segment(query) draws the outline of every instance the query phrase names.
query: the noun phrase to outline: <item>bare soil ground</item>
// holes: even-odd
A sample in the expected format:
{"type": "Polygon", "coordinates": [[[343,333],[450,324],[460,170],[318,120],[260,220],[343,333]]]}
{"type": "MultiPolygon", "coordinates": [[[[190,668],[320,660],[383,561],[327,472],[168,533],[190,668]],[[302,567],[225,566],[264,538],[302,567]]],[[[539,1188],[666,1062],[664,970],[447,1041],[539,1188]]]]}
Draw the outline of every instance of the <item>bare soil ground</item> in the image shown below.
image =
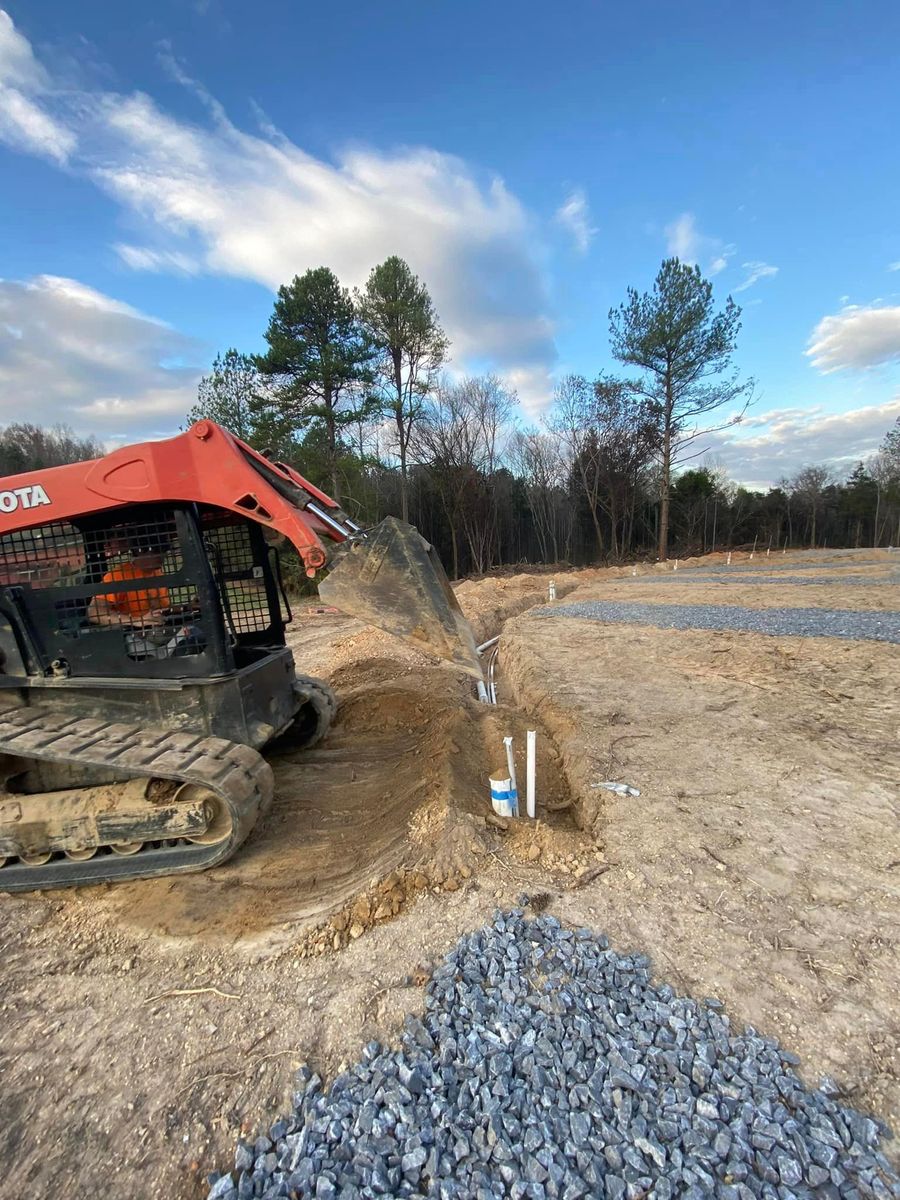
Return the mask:
{"type": "MultiPolygon", "coordinates": [[[[723,996],[735,1019],[751,1021],[802,1053],[808,1077],[831,1070],[859,1104],[900,1125],[897,796],[899,647],[618,626],[524,615],[508,625],[502,643],[501,705],[491,709],[474,701],[470,683],[388,638],[337,615],[302,615],[293,636],[299,669],[329,678],[343,696],[337,723],[323,744],[307,754],[274,754],[277,802],[235,861],[204,875],[27,896],[0,895],[1,1198],[62,1192],[70,1197],[202,1196],[206,1170],[228,1165],[235,1137],[273,1119],[288,1103],[293,1068],[304,1060],[329,1073],[373,1036],[392,1037],[405,1011],[418,1009],[430,965],[461,934],[522,892],[550,892],[558,915],[607,930],[619,948],[650,952],[658,972],[686,990],[723,996]],[[539,729],[539,822],[503,830],[487,821],[486,776],[502,762],[501,736],[539,729]],[[620,778],[641,788],[641,798],[624,800],[589,785],[620,778]]],[[[480,641],[498,632],[503,621],[546,599],[546,574],[465,582],[458,591],[480,641]]],[[[707,584],[647,584],[618,582],[631,568],[558,576],[557,593],[692,603],[707,584]]],[[[859,573],[861,556],[816,557],[835,572],[859,573]]],[[[718,603],[749,603],[750,581],[715,592],[718,603]]],[[[785,603],[783,588],[759,587],[760,603],[785,603]]],[[[799,604],[819,603],[825,588],[806,587],[799,604]]]]}
{"type": "MultiPolygon", "coordinates": [[[[847,1088],[852,1101],[900,1128],[900,834],[900,704],[900,647],[881,643],[770,637],[750,633],[682,631],[527,615],[507,626],[500,665],[521,706],[541,717],[561,750],[578,820],[599,842],[611,867],[591,895],[597,922],[619,943],[643,947],[661,970],[694,994],[715,994],[726,1000],[733,1016],[778,1036],[802,1057],[809,1080],[829,1071],[847,1088]],[[624,798],[590,785],[605,780],[624,781],[640,789],[640,798],[624,798]]],[[[848,607],[845,588],[770,586],[755,592],[749,573],[746,585],[721,585],[601,581],[579,588],[572,598],[633,599],[671,603],[728,603],[771,606],[833,599],[832,607],[848,607]]],[[[898,608],[900,587],[893,583],[880,600],[864,606],[898,608]]],[[[874,575],[887,569],[884,556],[872,556],[874,575]]]]}
{"type": "MultiPolygon", "coordinates": [[[[900,578],[900,553],[884,551],[858,552],[848,561],[843,555],[822,553],[818,557],[756,554],[751,561],[748,555],[733,555],[734,571],[707,574],[708,565],[724,568],[723,555],[679,563],[677,573],[672,562],[667,569],[625,568],[603,576],[602,598],[638,602],[737,605],[756,608],[813,607],[855,610],[891,610],[897,607],[898,582],[900,578]],[[702,573],[695,579],[691,578],[693,565],[702,573]],[[783,578],[786,582],[774,584],[770,580],[783,578]]],[[[579,590],[579,598],[588,594],[579,590]]]]}

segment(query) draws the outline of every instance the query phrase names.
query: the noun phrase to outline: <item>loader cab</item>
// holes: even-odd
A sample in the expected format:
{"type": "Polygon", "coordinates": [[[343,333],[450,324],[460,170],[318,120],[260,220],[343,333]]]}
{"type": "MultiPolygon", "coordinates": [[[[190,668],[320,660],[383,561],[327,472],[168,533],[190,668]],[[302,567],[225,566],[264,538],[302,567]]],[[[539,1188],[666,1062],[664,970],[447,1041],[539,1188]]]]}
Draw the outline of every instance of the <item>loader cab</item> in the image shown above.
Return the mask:
{"type": "Polygon", "coordinates": [[[37,526],[0,537],[0,675],[8,685],[24,678],[134,680],[205,678],[227,675],[257,663],[284,646],[284,628],[290,614],[274,549],[267,544],[262,526],[221,509],[192,505],[132,506],[110,513],[37,526]]]}

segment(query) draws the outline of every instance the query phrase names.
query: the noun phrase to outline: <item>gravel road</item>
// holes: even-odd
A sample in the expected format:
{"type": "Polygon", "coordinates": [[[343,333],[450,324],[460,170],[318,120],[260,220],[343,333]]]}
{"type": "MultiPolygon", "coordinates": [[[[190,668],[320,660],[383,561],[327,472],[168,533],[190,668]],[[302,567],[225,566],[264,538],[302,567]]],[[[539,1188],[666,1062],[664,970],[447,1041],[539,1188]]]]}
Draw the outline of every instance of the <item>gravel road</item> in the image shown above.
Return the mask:
{"type": "Polygon", "coordinates": [[[461,940],[432,975],[424,1020],[408,1017],[399,1051],[369,1043],[360,1061],[334,1080],[327,1092],[307,1069],[299,1071],[293,1111],[251,1144],[239,1142],[234,1173],[210,1176],[209,1200],[288,1197],[347,1200],[380,1196],[536,1200],[578,1200],[582,1197],[745,1200],[820,1197],[829,1200],[900,1197],[900,1182],[877,1147],[886,1132],[879,1123],[840,1104],[835,1082],[824,1079],[818,1090],[806,1090],[792,1069],[800,1060],[751,1028],[734,1031],[719,1001],[678,997],[670,986],[652,984],[646,957],[618,955],[588,929],[569,930],[548,914],[531,920],[515,908],[461,940]]]}
{"type": "Polygon", "coordinates": [[[890,642],[900,644],[900,612],[837,610],[818,608],[757,609],[738,606],[630,603],[614,601],[586,600],[578,602],[533,610],[533,616],[580,618],[615,623],[644,624],[664,628],[744,631],[780,636],[820,637],[890,642]]]}

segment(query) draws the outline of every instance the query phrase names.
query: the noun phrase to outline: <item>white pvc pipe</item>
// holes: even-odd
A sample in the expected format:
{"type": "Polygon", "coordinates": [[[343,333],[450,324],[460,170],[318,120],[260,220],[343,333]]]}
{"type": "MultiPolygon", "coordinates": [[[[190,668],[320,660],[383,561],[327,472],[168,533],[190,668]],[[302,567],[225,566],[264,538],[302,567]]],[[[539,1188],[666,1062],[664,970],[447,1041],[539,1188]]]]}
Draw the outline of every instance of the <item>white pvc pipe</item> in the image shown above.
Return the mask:
{"type": "MultiPolygon", "coordinates": [[[[491,682],[487,685],[482,681],[478,681],[476,685],[478,699],[482,702],[496,704],[496,696],[492,681],[493,677],[493,670],[491,666],[491,682]]],[[[500,635],[497,635],[476,648],[476,652],[479,656],[486,650],[498,642],[500,635]]]]}
{"type": "Polygon", "coordinates": [[[514,756],[512,746],[513,740],[512,736],[505,736],[503,740],[506,750],[509,775],[513,792],[517,795],[514,803],[515,815],[518,816],[517,784],[516,780],[514,756]]]}
{"type": "Polygon", "coordinates": [[[526,733],[527,743],[526,768],[526,800],[527,814],[530,819],[534,819],[536,814],[536,799],[535,795],[536,777],[536,731],[530,730],[526,733]]]}
{"type": "Polygon", "coordinates": [[[476,652],[479,656],[482,652],[499,641],[500,634],[495,636],[476,648],[476,652]]]}

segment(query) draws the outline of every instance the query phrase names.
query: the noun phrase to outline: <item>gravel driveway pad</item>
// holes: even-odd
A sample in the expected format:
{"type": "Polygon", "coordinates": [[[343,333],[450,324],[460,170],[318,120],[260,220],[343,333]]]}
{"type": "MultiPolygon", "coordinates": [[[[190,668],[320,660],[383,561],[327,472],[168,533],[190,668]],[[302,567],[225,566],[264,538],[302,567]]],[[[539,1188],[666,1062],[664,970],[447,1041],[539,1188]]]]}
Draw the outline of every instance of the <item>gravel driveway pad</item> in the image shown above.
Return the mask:
{"type": "Polygon", "coordinates": [[[795,559],[779,562],[777,553],[767,558],[764,553],[757,552],[757,561],[747,561],[730,564],[721,562],[700,566],[698,570],[720,573],[740,572],[749,573],[760,570],[783,571],[825,571],[840,570],[855,565],[854,559],[860,560],[859,565],[872,568],[889,563],[886,559],[865,560],[865,556],[873,552],[861,550],[847,552],[842,556],[827,561],[821,557],[805,562],[795,559]]]}
{"type": "Polygon", "coordinates": [[[900,612],[861,611],[806,608],[756,609],[747,607],[703,604],[691,605],[635,603],[612,601],[586,600],[578,602],[533,610],[533,616],[587,619],[612,623],[643,624],[664,628],[744,631],[775,636],[819,637],[890,642],[900,644],[900,612]]]}
{"type": "Polygon", "coordinates": [[[623,581],[637,584],[646,583],[666,583],[709,582],[735,584],[745,587],[755,586],[759,584],[813,586],[888,586],[900,583],[900,571],[879,577],[855,575],[816,577],[788,575],[730,576],[726,573],[706,570],[689,569],[684,571],[656,575],[624,576],[623,581]]]}
{"type": "Polygon", "coordinates": [[[678,997],[670,986],[652,984],[646,957],[619,955],[589,929],[567,929],[549,915],[530,920],[515,908],[460,941],[431,976],[424,1019],[408,1017],[399,1051],[368,1043],[359,1062],[337,1077],[325,1093],[318,1077],[301,1069],[292,1112],[253,1143],[238,1143],[235,1172],[211,1177],[209,1200],[290,1197],[342,1200],[376,1196],[536,1200],[579,1200],[583,1197],[741,1200],[821,1197],[830,1200],[900,1196],[900,1181],[878,1149],[882,1125],[838,1103],[836,1085],[824,1079],[819,1090],[806,1090],[792,1069],[800,1060],[751,1028],[735,1031],[718,1001],[678,997]]]}

